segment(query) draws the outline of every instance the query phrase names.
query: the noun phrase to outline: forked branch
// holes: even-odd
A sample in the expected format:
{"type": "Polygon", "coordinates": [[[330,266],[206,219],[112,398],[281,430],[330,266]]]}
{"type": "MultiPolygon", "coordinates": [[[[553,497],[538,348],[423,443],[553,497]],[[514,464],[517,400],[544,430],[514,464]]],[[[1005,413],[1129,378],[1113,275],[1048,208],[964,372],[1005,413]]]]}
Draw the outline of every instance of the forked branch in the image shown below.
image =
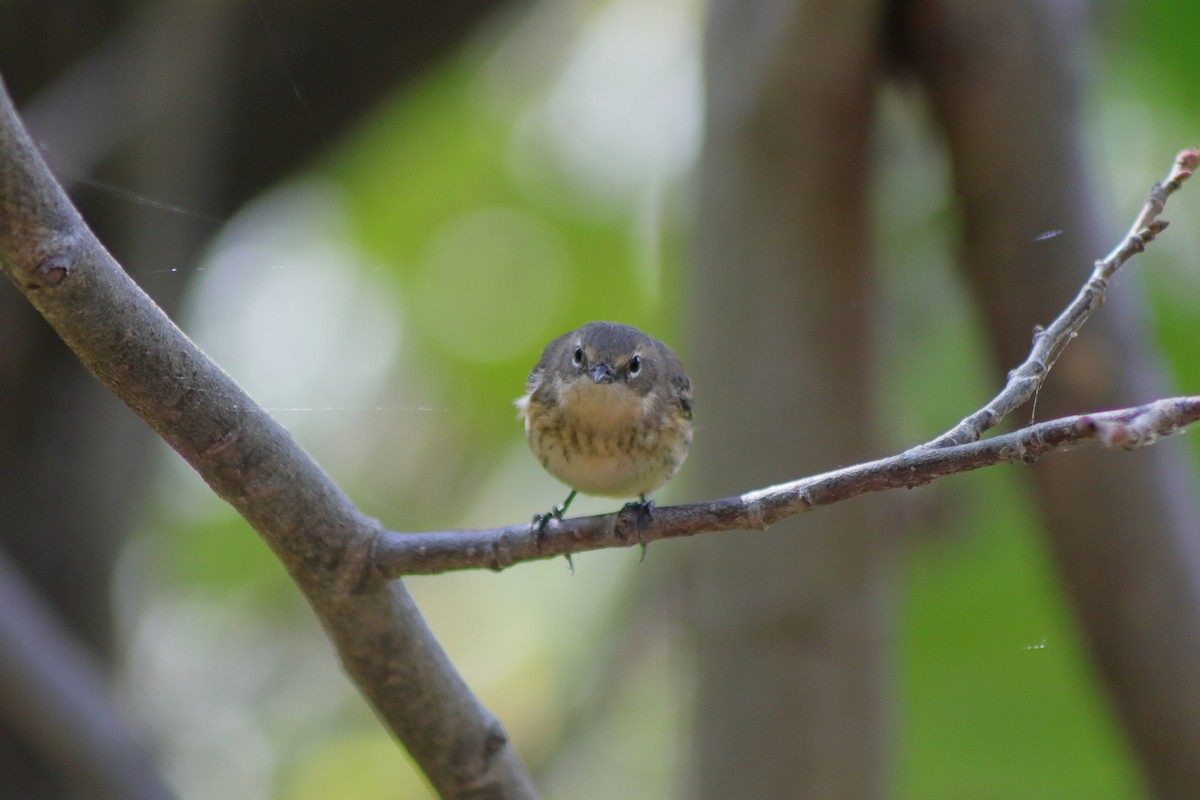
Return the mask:
{"type": "Polygon", "coordinates": [[[1111,276],[1168,226],[1160,216],[1169,197],[1190,177],[1200,160],[1200,149],[1179,152],[1165,181],[1156,184],[1126,236],[1107,256],[1096,262],[1091,275],[1069,306],[1046,328],[1037,330],[1031,352],[1023,364],[1010,372],[1006,386],[989,403],[934,440],[901,454],[721,500],[655,509],[652,519],[628,512],[559,521],[536,535],[527,524],[487,530],[409,534],[384,531],[375,547],[372,559],[375,579],[475,568],[501,569],[520,562],[604,548],[625,546],[719,530],[761,529],[781,519],[871,492],[921,485],[941,477],[996,464],[1034,460],[1048,451],[1072,449],[1095,439],[1109,447],[1126,448],[1148,444],[1197,420],[1200,397],[1184,397],[1157,401],[1146,406],[1052,420],[982,442],[980,436],[1035,396],[1058,357],[1092,314],[1102,306],[1111,276]]]}
{"type": "Polygon", "coordinates": [[[982,435],[1036,395],[1056,361],[1090,316],[1103,305],[1111,277],[1131,258],[1145,249],[1146,245],[1167,227],[1167,221],[1159,218],[1169,197],[1192,175],[1200,159],[1200,151],[1193,149],[1179,152],[1167,178],[1153,187],[1148,198],[1124,239],[1105,257],[1095,263],[1092,274],[1073,300],[1047,328],[1036,328],[1032,350],[1024,362],[1009,373],[1006,385],[987,405],[964,419],[955,427],[923,446],[936,448],[952,446],[978,440],[982,435]]]}

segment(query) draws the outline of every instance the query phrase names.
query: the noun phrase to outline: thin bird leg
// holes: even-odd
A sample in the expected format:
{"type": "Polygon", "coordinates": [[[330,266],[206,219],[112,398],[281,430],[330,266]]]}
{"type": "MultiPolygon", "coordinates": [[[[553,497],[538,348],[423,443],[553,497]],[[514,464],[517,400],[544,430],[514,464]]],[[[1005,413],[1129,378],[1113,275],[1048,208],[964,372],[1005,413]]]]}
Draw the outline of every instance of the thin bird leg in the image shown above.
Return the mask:
{"type": "Polygon", "coordinates": [[[577,490],[572,490],[562,504],[553,510],[552,512],[557,519],[562,519],[568,507],[577,494],[577,490]]]}
{"type": "MultiPolygon", "coordinates": [[[[551,518],[561,521],[570,504],[577,495],[577,490],[572,490],[562,504],[552,508],[549,512],[533,515],[532,526],[535,530],[535,535],[539,551],[540,545],[546,526],[551,518]]],[[[565,557],[568,563],[570,573],[574,575],[574,568],[571,553],[566,553],[565,557]]]]}
{"type": "Polygon", "coordinates": [[[644,563],[646,556],[648,545],[642,538],[641,533],[642,525],[651,519],[654,503],[651,499],[648,501],[643,493],[639,495],[640,499],[640,503],[630,503],[630,505],[635,506],[638,514],[637,533],[638,542],[641,548],[639,563],[644,563]]]}

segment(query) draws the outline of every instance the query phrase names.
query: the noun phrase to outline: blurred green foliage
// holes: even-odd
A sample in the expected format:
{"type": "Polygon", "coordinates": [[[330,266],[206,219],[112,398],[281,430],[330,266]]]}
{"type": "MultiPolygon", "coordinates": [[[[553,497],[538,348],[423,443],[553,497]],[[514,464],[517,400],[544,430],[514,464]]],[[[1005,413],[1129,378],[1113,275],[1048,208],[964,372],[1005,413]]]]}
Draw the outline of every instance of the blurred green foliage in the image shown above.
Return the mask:
{"type": "Polygon", "coordinates": [[[913,549],[906,573],[906,605],[901,632],[901,684],[904,696],[899,737],[901,796],[916,798],[1138,798],[1138,776],[1097,688],[1030,509],[1022,496],[1020,467],[1003,467],[963,478],[974,506],[965,519],[956,520],[961,533],[950,540],[928,541],[913,549]]]}

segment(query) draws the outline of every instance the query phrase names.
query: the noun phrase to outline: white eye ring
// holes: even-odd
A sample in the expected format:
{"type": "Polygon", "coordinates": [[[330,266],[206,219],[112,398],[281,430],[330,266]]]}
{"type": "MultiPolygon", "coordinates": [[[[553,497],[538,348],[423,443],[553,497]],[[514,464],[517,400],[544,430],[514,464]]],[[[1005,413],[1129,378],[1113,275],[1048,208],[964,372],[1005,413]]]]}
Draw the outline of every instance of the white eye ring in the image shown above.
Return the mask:
{"type": "Polygon", "coordinates": [[[628,374],[633,377],[639,374],[641,369],[641,358],[639,354],[635,354],[631,359],[629,363],[628,374]]]}
{"type": "Polygon", "coordinates": [[[582,366],[583,362],[583,352],[581,346],[577,345],[574,351],[572,359],[572,364],[576,367],[582,366]]]}

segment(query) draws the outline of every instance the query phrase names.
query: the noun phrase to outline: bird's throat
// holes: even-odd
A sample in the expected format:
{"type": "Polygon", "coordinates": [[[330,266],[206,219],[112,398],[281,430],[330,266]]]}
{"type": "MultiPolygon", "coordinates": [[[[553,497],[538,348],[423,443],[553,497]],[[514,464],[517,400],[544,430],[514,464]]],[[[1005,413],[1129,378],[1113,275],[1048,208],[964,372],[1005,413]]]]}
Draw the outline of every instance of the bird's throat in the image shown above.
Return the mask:
{"type": "Polygon", "coordinates": [[[600,431],[619,429],[641,424],[653,406],[653,394],[642,396],[621,383],[594,383],[590,381],[578,381],[562,387],[559,407],[579,424],[600,431]]]}

